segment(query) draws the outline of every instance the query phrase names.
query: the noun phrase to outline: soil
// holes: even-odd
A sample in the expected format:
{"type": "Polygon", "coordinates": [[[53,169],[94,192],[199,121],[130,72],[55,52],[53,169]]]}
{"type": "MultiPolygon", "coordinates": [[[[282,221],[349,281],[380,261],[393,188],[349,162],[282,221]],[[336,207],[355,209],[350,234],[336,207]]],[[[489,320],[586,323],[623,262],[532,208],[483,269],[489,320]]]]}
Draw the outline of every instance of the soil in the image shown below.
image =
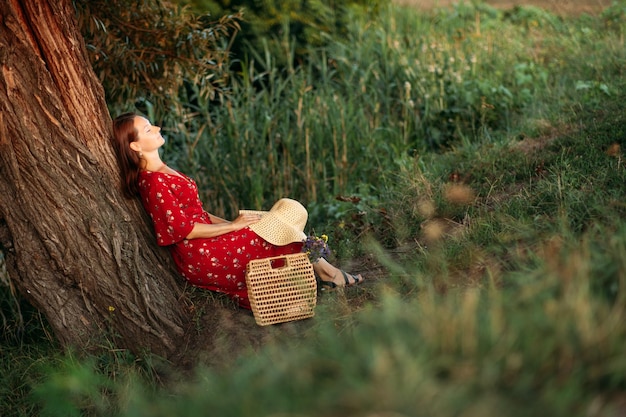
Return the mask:
{"type": "MultiPolygon", "coordinates": [[[[193,318],[190,323],[179,349],[169,360],[175,370],[183,373],[192,372],[200,364],[216,369],[229,366],[244,352],[256,351],[266,345],[283,340],[301,338],[303,334],[317,323],[318,317],[297,321],[266,326],[257,325],[252,312],[238,307],[226,296],[195,288],[187,287],[181,299],[193,318]]],[[[342,264],[333,263],[348,272],[362,273],[366,281],[356,286],[318,293],[317,304],[318,308],[327,305],[334,311],[341,311],[341,315],[350,314],[357,310],[373,297],[378,280],[388,275],[382,266],[376,263],[370,255],[351,262],[342,264]]]]}

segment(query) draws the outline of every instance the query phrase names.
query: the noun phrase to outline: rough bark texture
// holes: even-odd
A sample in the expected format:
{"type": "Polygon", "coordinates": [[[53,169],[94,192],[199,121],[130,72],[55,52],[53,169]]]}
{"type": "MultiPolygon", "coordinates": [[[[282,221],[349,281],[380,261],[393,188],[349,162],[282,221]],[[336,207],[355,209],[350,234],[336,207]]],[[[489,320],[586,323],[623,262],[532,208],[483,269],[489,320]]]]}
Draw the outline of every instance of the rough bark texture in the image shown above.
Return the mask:
{"type": "Polygon", "coordinates": [[[110,142],[111,124],[102,89],[89,65],[70,0],[2,0],[0,4],[0,248],[4,253],[10,278],[21,294],[44,314],[62,344],[98,347],[105,339],[119,347],[137,351],[145,349],[167,357],[174,351],[186,318],[180,302],[181,285],[168,254],[155,246],[151,229],[138,202],[124,200],[119,190],[118,171],[110,142]]]}

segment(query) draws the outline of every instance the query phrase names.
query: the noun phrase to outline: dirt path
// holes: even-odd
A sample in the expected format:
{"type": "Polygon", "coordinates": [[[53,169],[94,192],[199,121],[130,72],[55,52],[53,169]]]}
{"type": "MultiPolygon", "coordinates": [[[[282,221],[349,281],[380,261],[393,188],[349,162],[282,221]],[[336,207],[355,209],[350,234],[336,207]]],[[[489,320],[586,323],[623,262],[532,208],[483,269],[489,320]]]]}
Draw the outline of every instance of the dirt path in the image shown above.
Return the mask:
{"type": "MultiPolygon", "coordinates": [[[[531,5],[541,7],[560,15],[578,15],[583,13],[596,14],[600,12],[605,8],[611,5],[612,0],[485,0],[486,3],[496,7],[506,9],[511,8],[517,5],[531,5]]],[[[437,7],[447,7],[460,2],[460,0],[393,0],[396,4],[413,6],[427,10],[437,7]]],[[[471,0],[465,0],[468,4],[471,0]]]]}

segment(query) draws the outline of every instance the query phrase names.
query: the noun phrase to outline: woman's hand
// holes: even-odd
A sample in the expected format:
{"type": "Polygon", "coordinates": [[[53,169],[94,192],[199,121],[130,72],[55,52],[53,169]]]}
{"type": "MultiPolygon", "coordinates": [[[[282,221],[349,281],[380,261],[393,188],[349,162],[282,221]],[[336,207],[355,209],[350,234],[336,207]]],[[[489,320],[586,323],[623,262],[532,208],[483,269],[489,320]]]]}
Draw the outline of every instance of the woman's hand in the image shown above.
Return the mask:
{"type": "Polygon", "coordinates": [[[256,214],[240,214],[236,219],[231,222],[224,221],[222,222],[210,224],[196,223],[190,233],[186,237],[186,239],[205,238],[209,238],[219,236],[231,232],[239,230],[256,223],[261,219],[261,216],[256,214]]]}
{"type": "Polygon", "coordinates": [[[237,226],[237,230],[251,225],[256,223],[261,220],[261,216],[257,214],[253,214],[243,213],[245,214],[240,214],[237,218],[232,221],[232,224],[237,226]]]}

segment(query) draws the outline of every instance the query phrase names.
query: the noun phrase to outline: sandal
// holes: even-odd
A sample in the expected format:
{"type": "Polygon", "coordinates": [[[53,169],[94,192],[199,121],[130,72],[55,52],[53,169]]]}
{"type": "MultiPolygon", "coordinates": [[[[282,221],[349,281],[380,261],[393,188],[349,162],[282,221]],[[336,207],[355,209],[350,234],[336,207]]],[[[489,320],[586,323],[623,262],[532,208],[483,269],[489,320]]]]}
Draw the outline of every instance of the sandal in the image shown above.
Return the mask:
{"type": "Polygon", "coordinates": [[[348,274],[342,270],[340,271],[344,277],[345,285],[338,285],[332,281],[327,281],[323,280],[316,275],[317,280],[321,290],[324,291],[330,291],[334,290],[338,288],[342,288],[352,286],[359,284],[362,279],[355,275],[348,274]],[[350,276],[353,280],[353,282],[350,281],[350,276]]]}
{"type": "Polygon", "coordinates": [[[341,272],[343,275],[345,281],[345,285],[346,287],[356,285],[361,281],[361,280],[362,279],[355,275],[347,274],[346,272],[342,271],[341,272]],[[354,282],[352,283],[350,283],[349,277],[353,277],[352,278],[354,282]]]}

